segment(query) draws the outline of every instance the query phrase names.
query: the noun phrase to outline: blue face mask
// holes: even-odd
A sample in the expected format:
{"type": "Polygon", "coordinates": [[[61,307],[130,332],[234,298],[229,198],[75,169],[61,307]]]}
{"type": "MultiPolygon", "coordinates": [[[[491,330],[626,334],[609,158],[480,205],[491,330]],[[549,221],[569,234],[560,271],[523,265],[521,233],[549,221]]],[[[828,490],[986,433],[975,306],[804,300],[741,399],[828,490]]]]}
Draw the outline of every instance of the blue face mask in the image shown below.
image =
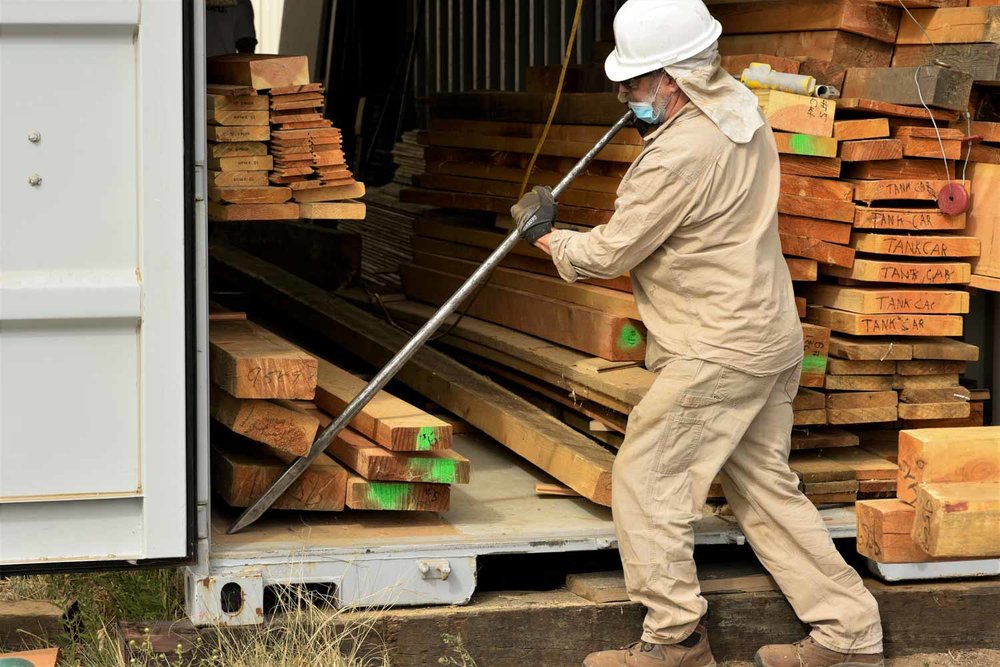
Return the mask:
{"type": "Polygon", "coordinates": [[[647,102],[628,102],[629,107],[637,119],[649,124],[657,124],[661,122],[665,111],[665,107],[657,111],[653,106],[661,83],[663,79],[661,75],[655,90],[647,102]]]}

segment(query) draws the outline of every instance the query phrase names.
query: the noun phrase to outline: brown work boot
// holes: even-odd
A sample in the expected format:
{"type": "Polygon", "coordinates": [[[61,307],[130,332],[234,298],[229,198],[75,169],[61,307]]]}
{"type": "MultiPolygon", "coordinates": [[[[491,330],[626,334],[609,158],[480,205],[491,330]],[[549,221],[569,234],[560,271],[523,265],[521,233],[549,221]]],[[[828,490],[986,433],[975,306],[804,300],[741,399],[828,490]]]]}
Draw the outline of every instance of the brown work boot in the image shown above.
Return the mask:
{"type": "Polygon", "coordinates": [[[883,653],[872,654],[842,653],[829,649],[819,644],[811,637],[807,638],[795,644],[779,645],[768,645],[761,648],[755,656],[755,666],[762,667],[884,667],[883,653]]]}
{"type": "Polygon", "coordinates": [[[717,667],[710,648],[705,628],[699,625],[691,636],[677,644],[666,645],[652,644],[641,641],[621,650],[599,652],[588,655],[583,663],[583,667],[717,667]]]}

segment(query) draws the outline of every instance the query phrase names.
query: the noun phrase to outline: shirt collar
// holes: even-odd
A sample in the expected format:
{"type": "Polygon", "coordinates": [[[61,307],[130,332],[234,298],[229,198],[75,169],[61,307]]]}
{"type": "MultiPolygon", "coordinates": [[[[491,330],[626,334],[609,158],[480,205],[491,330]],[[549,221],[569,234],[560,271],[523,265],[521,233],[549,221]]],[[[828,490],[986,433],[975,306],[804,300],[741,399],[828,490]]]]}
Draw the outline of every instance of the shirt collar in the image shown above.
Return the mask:
{"type": "Polygon", "coordinates": [[[644,144],[648,145],[650,143],[662,134],[680,118],[694,115],[700,110],[689,100],[676,114],[664,122],[658,127],[652,131],[646,134],[643,138],[644,144]]]}

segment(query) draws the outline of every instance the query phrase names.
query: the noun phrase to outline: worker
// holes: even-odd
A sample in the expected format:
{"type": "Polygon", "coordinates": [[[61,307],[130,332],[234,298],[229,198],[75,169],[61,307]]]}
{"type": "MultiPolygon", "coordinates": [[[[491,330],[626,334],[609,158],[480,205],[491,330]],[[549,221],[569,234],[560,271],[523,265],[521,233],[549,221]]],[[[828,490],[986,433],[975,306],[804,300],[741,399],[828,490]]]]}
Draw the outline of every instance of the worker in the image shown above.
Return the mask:
{"type": "Polygon", "coordinates": [[[206,39],[206,57],[238,53],[254,53],[257,43],[254,21],[254,10],[250,0],[206,0],[206,21],[205,25],[206,39]]]}
{"type": "Polygon", "coordinates": [[[702,619],[707,610],[693,562],[694,529],[714,479],[718,476],[730,507],[752,547],[802,621],[812,626],[811,635],[796,644],[763,646],[756,655],[757,667],[866,667],[883,664],[881,625],[876,601],[836,549],[818,511],[799,489],[799,480],[788,464],[793,399],[798,389],[804,344],[789,272],[782,255],[778,230],[779,162],[775,141],[752,93],[720,68],[717,39],[722,29],[700,0],[627,0],[614,19],[615,50],[606,59],[605,70],[645,131],[642,150],[622,179],[611,220],[586,232],[553,229],[557,208],[550,187],[536,187],[511,208],[523,238],[550,254],[560,275],[569,282],[589,278],[610,279],[630,272],[635,302],[648,332],[646,366],[657,375],[646,396],[633,408],[613,470],[612,508],[627,590],[647,610],[641,640],[625,649],[590,654],[584,667],[706,667],[715,665],[702,619]]]}

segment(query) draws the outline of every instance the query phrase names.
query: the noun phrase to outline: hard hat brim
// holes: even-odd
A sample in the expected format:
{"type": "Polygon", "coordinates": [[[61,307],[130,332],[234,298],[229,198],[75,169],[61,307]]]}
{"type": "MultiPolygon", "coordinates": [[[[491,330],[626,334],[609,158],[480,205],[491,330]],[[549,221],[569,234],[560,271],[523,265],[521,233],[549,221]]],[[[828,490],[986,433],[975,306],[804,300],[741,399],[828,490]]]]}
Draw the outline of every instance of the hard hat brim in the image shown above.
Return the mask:
{"type": "Polygon", "coordinates": [[[631,78],[656,71],[696,55],[716,43],[722,31],[722,25],[715,19],[710,30],[697,40],[676,51],[663,53],[658,60],[636,63],[626,63],[619,58],[617,48],[611,51],[605,61],[605,68],[606,76],[613,82],[621,82],[631,78]]]}
{"type": "Polygon", "coordinates": [[[656,65],[651,66],[645,63],[640,65],[622,63],[619,59],[615,49],[608,56],[605,61],[605,71],[607,78],[613,82],[618,83],[653,71],[657,69],[656,65]]]}

